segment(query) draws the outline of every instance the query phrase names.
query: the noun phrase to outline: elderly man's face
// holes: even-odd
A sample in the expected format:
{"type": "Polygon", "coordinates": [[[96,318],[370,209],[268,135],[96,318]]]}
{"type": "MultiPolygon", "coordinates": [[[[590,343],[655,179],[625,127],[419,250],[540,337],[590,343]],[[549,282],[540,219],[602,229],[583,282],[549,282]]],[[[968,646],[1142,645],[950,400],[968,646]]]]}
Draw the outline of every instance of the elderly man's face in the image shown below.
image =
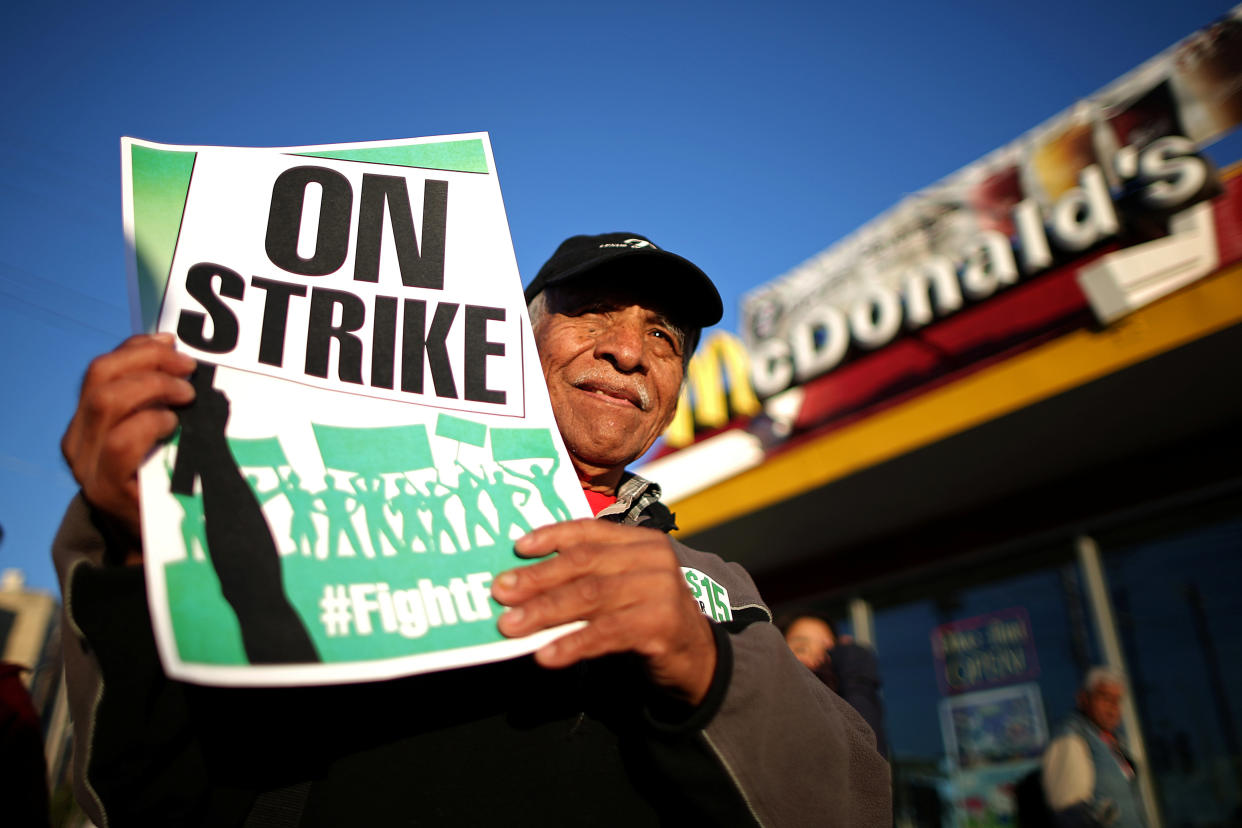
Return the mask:
{"type": "Polygon", "coordinates": [[[1087,717],[1103,730],[1112,733],[1119,727],[1121,720],[1121,705],[1124,689],[1115,682],[1104,681],[1096,684],[1091,691],[1080,694],[1080,704],[1087,717]]]}
{"type": "Polygon", "coordinates": [[[559,429],[581,478],[585,479],[608,470],[619,470],[645,452],[669,424],[675,412],[683,374],[683,346],[669,318],[650,299],[619,288],[602,290],[597,284],[586,289],[563,287],[548,290],[546,312],[536,324],[534,335],[559,429]]]}

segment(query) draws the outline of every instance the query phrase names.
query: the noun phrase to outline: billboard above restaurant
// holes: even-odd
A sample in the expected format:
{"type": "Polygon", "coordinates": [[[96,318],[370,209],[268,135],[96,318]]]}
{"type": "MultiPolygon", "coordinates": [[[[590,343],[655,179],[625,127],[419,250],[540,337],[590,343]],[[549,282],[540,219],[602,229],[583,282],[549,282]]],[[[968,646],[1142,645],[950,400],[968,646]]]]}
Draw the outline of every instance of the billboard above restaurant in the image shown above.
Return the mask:
{"type": "Polygon", "coordinates": [[[1074,264],[1076,284],[1099,322],[1107,323],[1211,272],[1218,264],[1201,203],[1222,193],[1215,168],[1199,151],[1242,122],[1242,9],[1241,5],[1123,77],[989,155],[914,194],[802,265],[748,294],[743,301],[741,325],[755,391],[764,399],[831,371],[1024,283],[1074,264]]]}

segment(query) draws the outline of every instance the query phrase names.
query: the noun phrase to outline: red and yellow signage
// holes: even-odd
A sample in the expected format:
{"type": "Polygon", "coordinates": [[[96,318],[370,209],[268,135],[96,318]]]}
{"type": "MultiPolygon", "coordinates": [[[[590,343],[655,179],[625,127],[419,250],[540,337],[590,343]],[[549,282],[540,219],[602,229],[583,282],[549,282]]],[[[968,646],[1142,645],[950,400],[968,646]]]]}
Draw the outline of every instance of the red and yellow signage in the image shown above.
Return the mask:
{"type": "Polygon", "coordinates": [[[1107,245],[1120,250],[1170,237],[1195,236],[1199,225],[1184,211],[1217,194],[1212,165],[1199,155],[1200,148],[1242,122],[1242,17],[1235,11],[1034,130],[901,203],[798,268],[745,297],[741,333],[751,355],[753,385],[761,398],[847,366],[892,343],[907,341],[938,347],[925,333],[936,321],[952,318],[1072,263],[1078,268],[1080,286],[1098,319],[1108,322],[1210,272],[1214,263],[1195,261],[1184,267],[1174,261],[1211,246],[1201,240],[1184,245],[1187,250],[1142,258],[1159,261],[1151,269],[1116,262],[1087,273],[1081,259],[1107,245]],[[1172,279],[1155,272],[1176,266],[1182,271],[1172,279]]]}
{"type": "Polygon", "coordinates": [[[744,298],[742,339],[750,361],[751,386],[741,380],[741,346],[725,339],[713,343],[691,367],[689,392],[665,443],[674,450],[689,443],[697,425],[700,437],[692,449],[664,456],[650,472],[667,485],[683,530],[691,532],[797,495],[1242,322],[1242,175],[1218,172],[1201,147],[1242,123],[1242,10],[1241,6],[1219,22],[1195,34],[1047,123],[900,204],[810,261],[744,298]]]}

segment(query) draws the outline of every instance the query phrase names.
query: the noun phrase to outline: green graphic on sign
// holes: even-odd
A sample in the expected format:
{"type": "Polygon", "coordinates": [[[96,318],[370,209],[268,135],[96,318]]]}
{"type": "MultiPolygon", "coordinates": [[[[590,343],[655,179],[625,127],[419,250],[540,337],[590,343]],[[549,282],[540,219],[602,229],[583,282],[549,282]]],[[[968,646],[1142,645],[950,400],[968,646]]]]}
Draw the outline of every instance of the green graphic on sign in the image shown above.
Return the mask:
{"type": "Polygon", "coordinates": [[[244,665],[248,663],[242,644],[240,628],[236,615],[222,595],[217,578],[209,561],[192,559],[165,565],[165,577],[170,600],[170,610],[177,647],[184,660],[210,664],[244,665]]]}
{"type": "Polygon", "coordinates": [[[548,429],[532,428],[515,428],[507,429],[493,428],[491,433],[493,459],[501,461],[537,458],[557,458],[558,454],[548,429]]]}
{"type": "MultiPolygon", "coordinates": [[[[469,565],[451,555],[421,555],[398,581],[389,560],[360,556],[319,559],[296,554],[282,556],[281,565],[284,590],[304,624],[322,660],[327,663],[369,658],[398,657],[504,640],[494,621],[504,609],[489,597],[492,574],[525,562],[515,556],[509,543],[470,549],[469,565]]],[[[247,665],[236,616],[224,598],[209,561],[186,559],[165,566],[176,642],[183,660],[216,665],[247,665]]]]}
{"type": "Polygon", "coordinates": [[[483,173],[488,173],[487,160],[482,141],[477,138],[459,141],[347,149],[299,153],[306,156],[452,171],[483,173]]]}
{"type": "Polygon", "coordinates": [[[439,437],[444,437],[479,447],[485,446],[488,431],[487,426],[479,423],[445,414],[440,414],[437,419],[435,434],[439,437]]]}
{"type": "Polygon", "coordinates": [[[133,145],[130,154],[137,281],[142,329],[153,332],[163,294],[168,281],[196,156],[195,152],[163,150],[133,145]]]}
{"type": "Polygon", "coordinates": [[[230,450],[239,467],[267,467],[274,468],[290,465],[283,449],[278,439],[274,437],[262,438],[235,438],[229,437],[228,442],[230,450]]]}
{"type": "Polygon", "coordinates": [[[354,472],[366,476],[405,472],[434,467],[434,463],[425,425],[418,425],[366,428],[353,428],[311,424],[324,465],[330,469],[354,472]]]}
{"type": "MultiPolygon", "coordinates": [[[[511,535],[529,532],[532,526],[520,508],[537,497],[555,520],[569,515],[556,493],[553,475],[558,462],[548,429],[491,429],[496,463],[471,468],[458,461],[447,478],[439,471],[417,482],[407,473],[435,468],[426,425],[359,428],[311,424],[325,467],[333,471],[321,485],[305,486],[277,438],[227,438],[238,469],[272,469],[266,476],[256,473],[244,475],[258,505],[281,500],[278,511],[265,513],[276,549],[280,550],[280,576],[284,591],[324,662],[398,657],[503,640],[493,620],[503,610],[490,597],[491,574],[524,563],[513,554],[511,535]],[[458,502],[464,534],[447,519],[448,502],[458,502]],[[500,460],[539,460],[519,468],[498,465],[500,460]],[[491,514],[480,510],[483,502],[491,503],[491,514]],[[404,556],[399,568],[389,559],[404,556]]],[[[248,663],[237,616],[223,595],[206,540],[202,496],[177,495],[185,557],[164,566],[174,634],[182,659],[200,664],[241,665],[248,663]]],[[[469,419],[439,414],[434,437],[480,447],[487,445],[489,427],[469,419]]]]}

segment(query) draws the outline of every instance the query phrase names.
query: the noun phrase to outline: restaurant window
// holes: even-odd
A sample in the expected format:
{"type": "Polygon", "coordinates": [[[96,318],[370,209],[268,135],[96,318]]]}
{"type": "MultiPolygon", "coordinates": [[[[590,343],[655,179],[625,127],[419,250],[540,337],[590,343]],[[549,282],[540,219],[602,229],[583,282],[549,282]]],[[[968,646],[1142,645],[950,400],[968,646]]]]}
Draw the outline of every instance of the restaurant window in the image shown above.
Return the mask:
{"type": "Polygon", "coordinates": [[[1055,725],[1072,710],[1077,687],[1084,670],[1099,658],[1085,597],[1070,544],[1022,555],[1010,553],[990,562],[980,562],[873,597],[874,624],[893,767],[895,820],[897,826],[1005,825],[1014,822],[1014,786],[1034,769],[1055,725]]]}
{"type": "Polygon", "coordinates": [[[1242,753],[1239,748],[1242,708],[1242,498],[1234,497],[1126,526],[1097,536],[1137,711],[1143,727],[1151,773],[1166,826],[1242,825],[1242,753]]]}

